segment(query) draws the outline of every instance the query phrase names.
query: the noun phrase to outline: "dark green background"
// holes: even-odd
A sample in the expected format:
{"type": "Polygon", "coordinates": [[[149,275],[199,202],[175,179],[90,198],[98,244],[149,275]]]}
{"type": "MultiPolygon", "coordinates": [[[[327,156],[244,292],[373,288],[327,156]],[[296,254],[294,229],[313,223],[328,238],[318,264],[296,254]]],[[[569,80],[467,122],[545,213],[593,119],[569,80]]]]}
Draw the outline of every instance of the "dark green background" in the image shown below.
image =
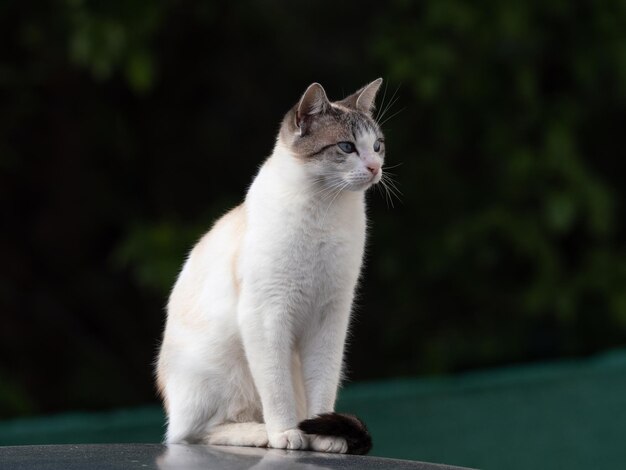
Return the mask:
{"type": "Polygon", "coordinates": [[[5,418],[70,410],[98,410],[156,402],[150,369],[160,337],[167,295],[186,252],[217,216],[240,201],[259,164],[271,152],[279,122],[310,82],[321,81],[331,98],[337,99],[381,75],[385,80],[387,158],[403,196],[391,208],[376,191],[369,195],[370,245],[347,360],[350,381],[449,374],[484,367],[565,357],[577,358],[626,344],[626,267],[624,130],[626,126],[626,2],[405,0],[385,2],[189,1],[86,1],[30,2],[0,1],[0,299],[0,417],[5,418]]]}
{"type": "MultiPolygon", "coordinates": [[[[622,349],[581,361],[562,361],[460,374],[444,378],[387,380],[380,382],[361,382],[341,390],[338,409],[356,413],[367,422],[375,444],[370,455],[461,465],[474,468],[515,470],[538,469],[558,469],[581,470],[623,467],[626,456],[626,392],[626,350],[622,349]]],[[[159,442],[164,425],[163,414],[157,406],[93,413],[72,413],[42,418],[24,418],[0,422],[0,445],[138,442],[159,442]]]]}

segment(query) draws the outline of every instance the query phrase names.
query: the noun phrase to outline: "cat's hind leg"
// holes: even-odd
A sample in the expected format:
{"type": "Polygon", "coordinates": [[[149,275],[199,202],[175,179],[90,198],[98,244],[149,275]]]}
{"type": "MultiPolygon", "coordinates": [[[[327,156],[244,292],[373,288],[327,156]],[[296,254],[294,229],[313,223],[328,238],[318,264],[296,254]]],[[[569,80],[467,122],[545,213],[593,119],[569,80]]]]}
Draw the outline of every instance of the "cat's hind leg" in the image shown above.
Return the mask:
{"type": "Polygon", "coordinates": [[[268,443],[268,437],[265,425],[264,423],[250,422],[242,423],[227,423],[218,425],[210,429],[204,441],[205,443],[213,445],[237,446],[256,447],[267,447],[268,443]]]}
{"type": "Polygon", "coordinates": [[[165,442],[169,444],[182,443],[191,444],[201,442],[206,435],[206,430],[209,422],[215,419],[215,405],[211,403],[211,396],[198,380],[182,379],[171,378],[166,386],[167,393],[167,429],[165,442]]]}

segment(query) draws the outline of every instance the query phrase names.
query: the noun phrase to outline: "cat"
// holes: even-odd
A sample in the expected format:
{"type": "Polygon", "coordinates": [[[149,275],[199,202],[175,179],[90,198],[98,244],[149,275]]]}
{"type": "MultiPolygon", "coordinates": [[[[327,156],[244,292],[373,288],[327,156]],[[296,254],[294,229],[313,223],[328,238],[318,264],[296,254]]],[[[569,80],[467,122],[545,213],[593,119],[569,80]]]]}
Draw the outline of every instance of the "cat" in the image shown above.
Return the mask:
{"type": "Polygon", "coordinates": [[[266,447],[342,453],[367,453],[372,442],[364,424],[357,417],[333,413],[342,371],[344,347],[354,295],[361,268],[366,236],[365,190],[381,181],[385,150],[384,137],[372,114],[382,79],[377,79],[341,101],[330,102],[322,86],[315,82],[308,87],[297,104],[284,116],[272,155],[263,164],[249,188],[244,202],[219,219],[194,247],[176,281],[169,300],[166,326],[157,362],[157,383],[168,417],[166,442],[266,447]]]}

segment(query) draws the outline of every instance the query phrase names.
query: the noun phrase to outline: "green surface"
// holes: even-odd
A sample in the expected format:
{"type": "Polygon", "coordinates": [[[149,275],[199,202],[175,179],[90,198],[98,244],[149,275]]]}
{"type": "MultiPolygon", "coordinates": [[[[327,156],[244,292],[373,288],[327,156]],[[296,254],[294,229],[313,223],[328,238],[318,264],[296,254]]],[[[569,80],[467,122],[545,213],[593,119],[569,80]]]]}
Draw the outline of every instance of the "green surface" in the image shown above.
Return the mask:
{"type": "MultiPolygon", "coordinates": [[[[357,413],[368,423],[375,441],[374,455],[496,469],[559,468],[621,468],[626,459],[626,351],[617,351],[581,361],[522,366],[467,374],[441,379],[418,379],[356,384],[347,387],[342,391],[338,409],[357,413]]],[[[163,429],[163,415],[158,407],[150,407],[101,413],[73,413],[48,417],[12,420],[0,423],[0,445],[68,443],[159,442],[163,429]]]]}

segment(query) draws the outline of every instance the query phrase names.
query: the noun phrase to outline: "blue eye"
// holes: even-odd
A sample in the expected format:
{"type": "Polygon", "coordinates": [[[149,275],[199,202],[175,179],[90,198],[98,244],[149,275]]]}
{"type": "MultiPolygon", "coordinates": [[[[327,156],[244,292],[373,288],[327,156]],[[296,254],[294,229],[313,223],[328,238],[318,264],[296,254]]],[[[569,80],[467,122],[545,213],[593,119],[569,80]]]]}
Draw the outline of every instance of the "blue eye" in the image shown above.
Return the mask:
{"type": "Polygon", "coordinates": [[[354,144],[350,142],[339,142],[337,144],[342,151],[346,153],[352,153],[356,152],[356,148],[354,144]]]}
{"type": "Polygon", "coordinates": [[[383,140],[382,139],[378,139],[374,144],[373,148],[375,152],[379,152],[381,147],[381,142],[383,142],[383,140]]]}

